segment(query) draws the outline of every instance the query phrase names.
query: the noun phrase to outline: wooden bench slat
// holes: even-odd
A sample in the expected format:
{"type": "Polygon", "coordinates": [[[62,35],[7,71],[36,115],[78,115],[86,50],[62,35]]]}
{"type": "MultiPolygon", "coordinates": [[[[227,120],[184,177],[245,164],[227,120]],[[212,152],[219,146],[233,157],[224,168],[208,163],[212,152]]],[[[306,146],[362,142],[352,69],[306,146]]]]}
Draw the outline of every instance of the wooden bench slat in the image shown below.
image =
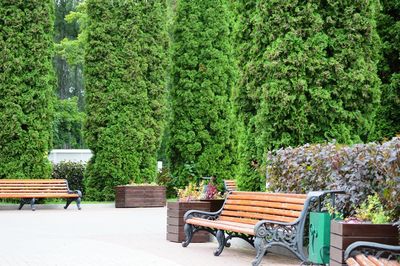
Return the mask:
{"type": "Polygon", "coordinates": [[[245,191],[233,191],[232,194],[250,195],[266,195],[271,196],[286,197],[290,197],[306,199],[307,198],[307,194],[286,193],[277,193],[263,192],[245,191]]]}
{"type": "Polygon", "coordinates": [[[0,190],[0,194],[17,193],[36,193],[47,192],[45,193],[52,192],[56,193],[60,192],[64,193],[67,191],[64,189],[50,189],[46,188],[46,189],[35,190],[29,189],[31,190],[0,190]]]}
{"type": "Polygon", "coordinates": [[[218,219],[217,221],[202,219],[187,219],[186,223],[213,228],[215,229],[219,229],[227,231],[231,231],[243,233],[245,234],[254,235],[254,229],[240,226],[236,226],[218,222],[218,219]]]}
{"type": "Polygon", "coordinates": [[[347,265],[350,266],[360,266],[360,265],[354,258],[350,258],[346,260],[347,265]]]}
{"type": "Polygon", "coordinates": [[[32,188],[36,189],[47,188],[47,187],[52,188],[67,188],[67,186],[65,184],[61,185],[40,185],[42,186],[35,185],[25,184],[27,185],[22,185],[18,186],[16,183],[16,185],[8,186],[1,186],[0,184],[0,190],[5,189],[32,189],[32,188]]]}
{"type": "Polygon", "coordinates": [[[243,223],[247,224],[255,226],[254,225],[260,221],[256,219],[242,218],[233,217],[225,216],[221,216],[217,219],[223,221],[237,222],[238,223],[243,223]]]}
{"type": "Polygon", "coordinates": [[[373,265],[379,266],[383,266],[385,265],[376,258],[376,257],[369,255],[367,257],[370,262],[371,260],[371,262],[375,264],[373,265]]]}
{"type": "Polygon", "coordinates": [[[300,216],[301,212],[299,211],[284,210],[280,209],[270,208],[257,207],[249,206],[237,205],[225,204],[224,209],[228,210],[241,211],[251,212],[258,213],[272,214],[281,216],[285,216],[297,218],[300,216]]]}
{"type": "Polygon", "coordinates": [[[392,260],[391,261],[381,258],[378,260],[382,263],[383,263],[384,266],[400,266],[400,263],[397,262],[392,260]]]}
{"type": "Polygon", "coordinates": [[[52,186],[54,185],[48,186],[49,185],[45,186],[0,186],[0,190],[7,189],[36,189],[49,188],[62,189],[66,189],[68,188],[67,185],[62,185],[52,186]]]}
{"type": "Polygon", "coordinates": [[[367,257],[366,256],[362,254],[359,254],[355,256],[356,261],[361,265],[359,266],[375,266],[375,264],[373,262],[369,261],[367,257]]]}
{"type": "Polygon", "coordinates": [[[3,193],[5,194],[0,194],[0,198],[57,198],[55,197],[62,198],[77,198],[78,196],[77,194],[59,193],[32,193],[28,194],[24,193],[17,194],[19,193],[3,193]]]}
{"type": "Polygon", "coordinates": [[[296,218],[275,215],[271,215],[259,213],[244,212],[236,211],[229,211],[223,210],[221,214],[221,216],[237,217],[239,218],[243,217],[246,218],[262,220],[267,220],[283,222],[292,222],[296,220],[296,218]]]}
{"type": "Polygon", "coordinates": [[[304,207],[304,204],[299,204],[283,203],[275,202],[257,201],[243,200],[239,200],[227,199],[226,204],[239,205],[249,206],[266,207],[282,209],[300,211],[302,211],[304,207]]]}
{"type": "Polygon", "coordinates": [[[229,195],[229,199],[246,200],[259,201],[276,202],[287,203],[304,204],[306,200],[306,199],[294,197],[287,197],[271,195],[265,194],[267,195],[257,194],[257,195],[237,193],[231,193],[233,194],[229,195]]]}
{"type": "Polygon", "coordinates": [[[17,183],[19,184],[30,183],[34,184],[39,183],[44,184],[53,183],[51,184],[58,183],[62,184],[66,183],[66,180],[58,179],[46,179],[36,180],[18,179],[0,179],[0,184],[17,183]]]}

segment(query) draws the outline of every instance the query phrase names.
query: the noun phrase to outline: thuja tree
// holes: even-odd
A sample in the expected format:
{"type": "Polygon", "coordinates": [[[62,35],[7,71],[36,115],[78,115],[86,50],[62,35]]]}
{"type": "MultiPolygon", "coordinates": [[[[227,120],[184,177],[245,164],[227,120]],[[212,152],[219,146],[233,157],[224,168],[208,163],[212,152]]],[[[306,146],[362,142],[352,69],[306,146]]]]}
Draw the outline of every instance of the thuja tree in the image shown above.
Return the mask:
{"type": "MultiPolygon", "coordinates": [[[[322,142],[328,139],[336,139],[341,143],[348,143],[366,141],[372,135],[375,125],[375,111],[379,104],[379,79],[377,75],[377,65],[379,42],[375,26],[376,21],[377,1],[359,2],[347,1],[335,2],[337,1],[299,3],[298,1],[259,1],[251,21],[255,27],[249,41],[254,54],[244,71],[242,90],[250,96],[257,92],[254,102],[258,104],[254,118],[255,138],[255,161],[263,169],[266,151],[276,148],[288,146],[295,146],[308,142],[322,142]]],[[[242,112],[247,113],[246,109],[242,107],[242,112]]]]}
{"type": "Polygon", "coordinates": [[[238,171],[236,177],[239,189],[253,191],[262,190],[265,179],[264,175],[260,173],[255,141],[255,123],[254,118],[259,108],[260,98],[260,79],[256,79],[252,74],[257,62],[257,51],[251,48],[254,48],[255,20],[256,2],[252,1],[236,1],[234,6],[235,15],[237,19],[235,26],[235,49],[239,70],[239,76],[234,91],[234,108],[237,119],[237,126],[235,130],[237,138],[238,171]]]}
{"type": "Polygon", "coordinates": [[[40,0],[24,1],[0,1],[0,45],[1,49],[0,64],[0,178],[45,178],[50,177],[51,169],[47,156],[51,144],[54,90],[55,84],[54,74],[52,66],[53,45],[54,4],[52,0],[40,0]]]}
{"type": "Polygon", "coordinates": [[[166,48],[167,42],[165,18],[165,6],[164,1],[129,1],[87,0],[88,23],[87,34],[87,48],[85,60],[86,66],[86,102],[87,118],[85,134],[88,146],[95,153],[87,167],[85,186],[89,198],[100,200],[109,200],[114,198],[114,186],[133,182],[137,183],[146,182],[152,182],[156,174],[156,155],[163,124],[163,114],[165,87],[166,48]]]}
{"type": "Polygon", "coordinates": [[[178,2],[173,33],[172,72],[171,81],[172,85],[170,94],[171,104],[171,111],[170,136],[168,150],[171,171],[176,178],[176,185],[181,186],[187,183],[190,177],[211,176],[216,176],[219,180],[232,177],[232,155],[231,112],[230,97],[235,75],[231,34],[231,12],[225,0],[216,0],[192,1],[183,0],[178,2]]]}
{"type": "Polygon", "coordinates": [[[379,129],[380,129],[380,136],[387,137],[395,136],[396,134],[400,133],[400,2],[395,0],[381,0],[382,10],[378,20],[378,31],[382,40],[383,45],[382,50],[382,59],[379,65],[379,73],[382,83],[381,90],[382,88],[382,108],[379,113],[379,117],[381,122],[379,129]]]}

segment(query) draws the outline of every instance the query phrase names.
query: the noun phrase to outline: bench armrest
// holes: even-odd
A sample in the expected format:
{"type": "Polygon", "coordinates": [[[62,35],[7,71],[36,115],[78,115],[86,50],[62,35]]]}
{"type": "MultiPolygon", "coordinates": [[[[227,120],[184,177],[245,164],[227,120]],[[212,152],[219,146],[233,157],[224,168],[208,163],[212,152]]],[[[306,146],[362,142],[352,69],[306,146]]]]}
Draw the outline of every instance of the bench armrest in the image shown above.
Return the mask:
{"type": "Polygon", "coordinates": [[[352,252],[357,251],[361,251],[366,250],[367,253],[372,254],[375,256],[379,257],[383,254],[387,254],[396,256],[400,256],[400,246],[389,245],[373,242],[361,241],[357,241],[348,246],[345,252],[344,257],[346,261],[349,257],[350,257],[352,252]]]}
{"type": "Polygon", "coordinates": [[[212,220],[214,220],[218,218],[220,214],[221,211],[214,212],[210,212],[195,210],[188,210],[184,215],[184,220],[186,223],[186,220],[192,218],[196,217],[201,218],[212,220]]]}

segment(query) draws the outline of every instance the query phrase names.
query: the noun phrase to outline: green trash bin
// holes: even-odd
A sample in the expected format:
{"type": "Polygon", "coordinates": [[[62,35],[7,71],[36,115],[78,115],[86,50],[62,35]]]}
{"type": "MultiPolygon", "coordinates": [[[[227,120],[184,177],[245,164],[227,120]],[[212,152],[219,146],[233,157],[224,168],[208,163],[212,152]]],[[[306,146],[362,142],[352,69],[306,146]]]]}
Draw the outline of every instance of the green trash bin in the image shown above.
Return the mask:
{"type": "Polygon", "coordinates": [[[310,212],[310,217],[309,222],[310,220],[309,237],[309,261],[315,264],[328,264],[330,256],[329,257],[330,239],[330,225],[331,217],[329,213],[325,212],[310,212]]]}

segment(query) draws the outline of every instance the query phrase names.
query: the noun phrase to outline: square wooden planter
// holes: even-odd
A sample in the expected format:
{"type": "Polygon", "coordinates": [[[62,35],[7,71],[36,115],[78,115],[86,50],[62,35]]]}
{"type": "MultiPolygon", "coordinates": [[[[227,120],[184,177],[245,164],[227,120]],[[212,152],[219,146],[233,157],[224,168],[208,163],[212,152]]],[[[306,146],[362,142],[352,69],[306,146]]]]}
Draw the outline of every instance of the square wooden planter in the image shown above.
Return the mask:
{"type": "MultiPolygon", "coordinates": [[[[174,242],[182,242],[185,238],[184,229],[184,222],[183,217],[187,210],[191,210],[210,211],[210,202],[202,201],[193,201],[189,202],[167,202],[167,240],[174,242]]],[[[204,231],[200,231],[195,233],[192,240],[192,243],[202,243],[210,241],[210,234],[204,231]]]]}
{"type": "Polygon", "coordinates": [[[163,186],[150,185],[142,186],[128,186],[117,186],[115,189],[116,196],[115,199],[115,207],[118,208],[146,207],[162,207],[166,205],[166,188],[163,186]]]}
{"type": "Polygon", "coordinates": [[[347,247],[352,243],[358,241],[368,241],[392,245],[398,245],[399,241],[398,235],[398,231],[397,227],[390,224],[351,224],[343,223],[333,220],[331,221],[330,252],[330,266],[342,266],[346,265],[344,259],[344,253],[347,247]]]}

